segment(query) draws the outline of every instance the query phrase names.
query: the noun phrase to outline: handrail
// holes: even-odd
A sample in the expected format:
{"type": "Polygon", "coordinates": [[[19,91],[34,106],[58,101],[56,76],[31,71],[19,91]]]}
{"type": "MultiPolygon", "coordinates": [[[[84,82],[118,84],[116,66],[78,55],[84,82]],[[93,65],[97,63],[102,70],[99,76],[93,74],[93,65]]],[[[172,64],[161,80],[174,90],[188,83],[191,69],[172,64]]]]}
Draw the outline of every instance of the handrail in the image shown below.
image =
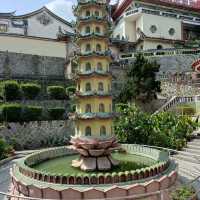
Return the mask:
{"type": "Polygon", "coordinates": [[[184,97],[174,96],[166,103],[153,114],[158,114],[160,112],[169,110],[170,108],[178,104],[192,102],[198,101],[200,100],[200,96],[198,95],[196,96],[186,96],[184,97]]]}

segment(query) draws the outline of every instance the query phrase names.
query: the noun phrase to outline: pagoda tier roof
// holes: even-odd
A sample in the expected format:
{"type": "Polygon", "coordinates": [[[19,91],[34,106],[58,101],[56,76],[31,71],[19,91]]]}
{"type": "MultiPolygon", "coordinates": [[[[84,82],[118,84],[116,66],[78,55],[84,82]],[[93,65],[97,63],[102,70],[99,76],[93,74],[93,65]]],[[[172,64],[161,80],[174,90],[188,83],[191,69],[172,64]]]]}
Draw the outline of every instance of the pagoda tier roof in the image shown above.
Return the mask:
{"type": "Polygon", "coordinates": [[[78,58],[83,57],[89,57],[93,56],[98,57],[109,57],[110,59],[111,55],[111,51],[104,51],[100,52],[96,51],[89,51],[91,52],[79,53],[76,55],[80,57],[78,58]]]}
{"type": "Polygon", "coordinates": [[[84,98],[94,97],[99,98],[112,98],[112,94],[111,96],[110,92],[96,91],[90,91],[88,92],[76,92],[76,97],[79,98],[79,97],[84,98]]]}
{"type": "Polygon", "coordinates": [[[111,113],[105,112],[103,113],[100,112],[96,113],[83,113],[81,114],[75,113],[74,119],[83,120],[99,119],[111,119],[115,117],[116,115],[115,113],[111,113]]]}
{"type": "MultiPolygon", "coordinates": [[[[194,5],[187,5],[183,3],[178,3],[178,1],[175,1],[173,2],[169,0],[140,0],[140,2],[142,2],[156,5],[157,6],[164,6],[169,8],[173,8],[175,9],[188,11],[195,12],[199,14],[200,10],[200,5],[198,6],[196,2],[196,6],[194,5]]],[[[116,8],[113,12],[112,14],[112,18],[115,20],[122,15],[122,14],[130,5],[133,1],[134,0],[122,0],[119,6],[116,6],[116,8]]]]}
{"type": "Polygon", "coordinates": [[[109,5],[105,2],[106,3],[101,3],[100,1],[96,0],[89,0],[85,1],[78,1],[78,5],[74,6],[73,9],[75,15],[77,15],[77,11],[78,13],[80,9],[94,6],[98,8],[102,8],[100,9],[104,8],[108,10],[109,5]]]}
{"type": "Polygon", "coordinates": [[[91,71],[93,70],[86,72],[77,72],[76,77],[75,75],[75,79],[82,79],[90,77],[90,78],[93,77],[108,77],[112,79],[112,75],[111,72],[99,71],[95,70],[91,71]]]}
{"type": "Polygon", "coordinates": [[[81,40],[82,41],[90,39],[93,39],[104,40],[109,42],[109,39],[107,35],[100,34],[96,33],[92,33],[90,34],[81,35],[80,33],[78,37],[76,37],[76,41],[78,44],[81,40]]]}

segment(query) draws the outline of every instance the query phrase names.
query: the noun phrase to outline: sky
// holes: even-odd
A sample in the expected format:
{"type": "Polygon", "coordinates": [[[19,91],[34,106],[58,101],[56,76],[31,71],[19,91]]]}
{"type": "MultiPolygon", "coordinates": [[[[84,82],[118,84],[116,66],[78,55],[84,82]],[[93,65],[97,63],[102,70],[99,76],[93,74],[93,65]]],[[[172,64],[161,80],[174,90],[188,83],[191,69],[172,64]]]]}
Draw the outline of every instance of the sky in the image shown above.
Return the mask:
{"type": "Polygon", "coordinates": [[[78,0],[0,0],[0,12],[7,12],[16,11],[16,15],[18,15],[28,13],[32,11],[34,11],[44,6],[45,5],[46,6],[52,11],[61,17],[69,21],[70,21],[74,19],[72,11],[72,7],[76,2],[78,0]]]}

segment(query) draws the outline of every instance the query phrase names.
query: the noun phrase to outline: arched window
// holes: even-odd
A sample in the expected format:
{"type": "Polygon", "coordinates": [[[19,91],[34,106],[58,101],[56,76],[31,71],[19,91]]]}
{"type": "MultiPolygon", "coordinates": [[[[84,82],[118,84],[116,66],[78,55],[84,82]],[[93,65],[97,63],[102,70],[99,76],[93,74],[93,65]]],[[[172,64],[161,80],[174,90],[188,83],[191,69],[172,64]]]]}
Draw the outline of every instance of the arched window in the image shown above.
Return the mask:
{"type": "Polygon", "coordinates": [[[163,48],[163,46],[162,45],[158,45],[157,48],[158,50],[162,50],[163,48]]]}
{"type": "Polygon", "coordinates": [[[97,26],[95,29],[96,34],[97,33],[100,33],[100,27],[97,26]]]}
{"type": "Polygon", "coordinates": [[[105,112],[105,107],[103,103],[99,104],[99,112],[105,112]]]}
{"type": "Polygon", "coordinates": [[[86,92],[91,91],[91,84],[90,83],[86,83],[85,88],[85,90],[86,92]]]}
{"type": "Polygon", "coordinates": [[[90,33],[90,27],[88,25],[85,29],[85,33],[90,33]]]}
{"type": "Polygon", "coordinates": [[[90,44],[86,44],[85,52],[86,50],[86,52],[90,52],[91,50],[91,45],[90,44]]]}
{"type": "Polygon", "coordinates": [[[88,9],[86,12],[86,17],[89,17],[90,15],[90,11],[88,9]]]}
{"type": "Polygon", "coordinates": [[[85,129],[85,136],[91,136],[91,127],[87,126],[85,129]]]}
{"type": "Polygon", "coordinates": [[[95,15],[97,18],[100,14],[99,11],[95,11],[95,15]]]}
{"type": "Polygon", "coordinates": [[[98,91],[104,91],[104,87],[102,82],[99,82],[98,85],[98,91]]]}
{"type": "Polygon", "coordinates": [[[103,70],[102,63],[98,62],[100,63],[97,63],[97,69],[98,71],[102,71],[103,70]]]}
{"type": "Polygon", "coordinates": [[[97,52],[101,52],[101,45],[99,44],[96,45],[96,50],[97,52]]]}
{"type": "Polygon", "coordinates": [[[85,107],[85,112],[87,113],[91,113],[91,105],[89,104],[88,103],[85,107]]]}
{"type": "Polygon", "coordinates": [[[88,61],[88,63],[86,63],[85,67],[85,71],[91,71],[91,65],[88,61]]]}
{"type": "Polygon", "coordinates": [[[106,134],[106,130],[105,126],[101,126],[100,129],[100,136],[105,136],[106,134]]]}

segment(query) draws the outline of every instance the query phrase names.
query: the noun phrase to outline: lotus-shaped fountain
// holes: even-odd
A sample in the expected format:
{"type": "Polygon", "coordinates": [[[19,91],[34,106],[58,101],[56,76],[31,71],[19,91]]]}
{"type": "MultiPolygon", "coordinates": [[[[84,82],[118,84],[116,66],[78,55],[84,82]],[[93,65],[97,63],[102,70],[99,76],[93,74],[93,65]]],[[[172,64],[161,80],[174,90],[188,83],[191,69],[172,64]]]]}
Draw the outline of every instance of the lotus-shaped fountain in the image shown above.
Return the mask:
{"type": "Polygon", "coordinates": [[[73,160],[72,162],[72,166],[75,167],[82,169],[80,170],[89,171],[103,171],[110,170],[113,166],[117,166],[119,163],[118,161],[112,158],[111,153],[115,150],[119,150],[120,146],[117,141],[115,137],[105,138],[82,137],[81,137],[72,137],[71,141],[72,147],[75,150],[80,154],[80,158],[77,160],[73,160]]]}

